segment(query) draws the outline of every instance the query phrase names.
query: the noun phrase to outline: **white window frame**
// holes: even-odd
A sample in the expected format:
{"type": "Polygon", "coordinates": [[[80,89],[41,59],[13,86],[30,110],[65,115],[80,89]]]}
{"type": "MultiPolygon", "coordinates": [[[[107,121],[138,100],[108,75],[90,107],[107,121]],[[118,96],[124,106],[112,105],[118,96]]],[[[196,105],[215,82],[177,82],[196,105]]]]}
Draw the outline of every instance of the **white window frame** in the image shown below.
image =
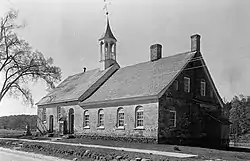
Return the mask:
{"type": "Polygon", "coordinates": [[[98,112],[98,127],[100,128],[104,128],[104,110],[103,109],[99,109],[98,112]]]}
{"type": "Polygon", "coordinates": [[[190,91],[190,78],[188,77],[184,77],[184,92],[189,93],[190,91]],[[186,86],[187,86],[187,90],[186,91],[186,86]],[[186,84],[187,81],[187,85],[186,84]]]}
{"type": "Polygon", "coordinates": [[[137,106],[135,112],[135,119],[136,117],[135,122],[135,127],[138,128],[143,128],[144,122],[144,110],[142,106],[137,106]]]}
{"type": "Polygon", "coordinates": [[[89,122],[90,124],[89,118],[90,120],[90,115],[88,110],[85,110],[83,116],[83,128],[89,128],[89,122]],[[89,117],[86,117],[87,116],[89,117]],[[87,120],[87,118],[88,118],[88,119],[87,120]]]}
{"type": "Polygon", "coordinates": [[[170,124],[170,128],[171,127],[176,127],[176,111],[172,110],[169,111],[170,113],[174,113],[174,120],[170,118],[170,115],[172,114],[169,114],[169,122],[174,121],[174,125],[172,126],[170,124]]]}
{"type": "Polygon", "coordinates": [[[117,114],[117,127],[120,128],[124,128],[125,122],[125,117],[124,108],[120,107],[119,109],[118,107],[117,114]]]}
{"type": "Polygon", "coordinates": [[[206,94],[206,83],[204,79],[202,79],[200,83],[200,88],[201,96],[205,96],[206,94]]]}

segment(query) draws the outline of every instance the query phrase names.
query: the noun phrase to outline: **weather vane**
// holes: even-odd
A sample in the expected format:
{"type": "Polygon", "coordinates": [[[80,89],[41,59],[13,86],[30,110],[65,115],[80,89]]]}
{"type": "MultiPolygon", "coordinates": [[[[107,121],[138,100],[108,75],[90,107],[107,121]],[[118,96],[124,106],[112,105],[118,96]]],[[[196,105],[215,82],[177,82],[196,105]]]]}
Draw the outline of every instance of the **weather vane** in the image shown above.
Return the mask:
{"type": "Polygon", "coordinates": [[[107,17],[109,13],[108,12],[108,5],[110,5],[112,3],[108,0],[104,0],[104,5],[103,10],[107,11],[106,12],[107,17]]]}

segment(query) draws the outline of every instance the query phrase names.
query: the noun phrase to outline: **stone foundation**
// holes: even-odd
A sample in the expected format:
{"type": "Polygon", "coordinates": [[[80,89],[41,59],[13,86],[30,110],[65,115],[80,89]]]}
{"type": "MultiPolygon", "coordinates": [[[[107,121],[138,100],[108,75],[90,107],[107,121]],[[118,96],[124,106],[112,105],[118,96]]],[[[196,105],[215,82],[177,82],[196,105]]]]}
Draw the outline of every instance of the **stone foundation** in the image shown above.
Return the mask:
{"type": "Polygon", "coordinates": [[[75,135],[76,138],[85,138],[94,139],[99,140],[97,139],[104,140],[110,140],[119,141],[130,142],[147,143],[152,143],[157,144],[157,139],[153,138],[137,137],[129,137],[113,136],[103,135],[91,134],[93,135],[89,134],[85,134],[83,135],[75,135]]]}

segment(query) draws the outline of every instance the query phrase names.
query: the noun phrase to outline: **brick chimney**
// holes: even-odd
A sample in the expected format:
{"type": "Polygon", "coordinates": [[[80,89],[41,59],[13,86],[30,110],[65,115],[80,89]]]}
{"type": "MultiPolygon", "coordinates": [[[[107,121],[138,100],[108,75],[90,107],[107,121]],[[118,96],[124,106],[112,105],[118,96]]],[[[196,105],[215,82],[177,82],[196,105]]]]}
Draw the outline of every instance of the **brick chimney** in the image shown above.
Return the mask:
{"type": "Polygon", "coordinates": [[[200,50],[200,40],[201,36],[198,34],[194,34],[196,35],[192,35],[191,38],[191,50],[192,52],[196,51],[199,52],[200,50]]]}
{"type": "Polygon", "coordinates": [[[153,44],[155,45],[151,45],[150,48],[150,53],[151,61],[155,61],[161,58],[162,56],[162,45],[158,44],[153,44]]]}

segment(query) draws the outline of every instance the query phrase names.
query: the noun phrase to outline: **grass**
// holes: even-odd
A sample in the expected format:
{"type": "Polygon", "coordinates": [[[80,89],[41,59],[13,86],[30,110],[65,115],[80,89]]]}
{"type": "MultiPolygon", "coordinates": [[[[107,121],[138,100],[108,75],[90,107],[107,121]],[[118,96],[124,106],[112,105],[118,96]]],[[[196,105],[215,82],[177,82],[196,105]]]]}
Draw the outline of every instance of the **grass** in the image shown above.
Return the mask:
{"type": "MultiPolygon", "coordinates": [[[[57,140],[60,142],[76,143],[89,144],[101,145],[108,146],[121,147],[132,148],[141,149],[154,150],[172,152],[177,152],[190,154],[194,154],[200,156],[197,158],[192,158],[191,160],[196,160],[221,159],[229,161],[243,161],[250,160],[250,150],[244,149],[235,148],[231,148],[228,150],[223,150],[204,148],[199,147],[181,146],[172,145],[160,144],[150,144],[142,143],[126,142],[107,140],[95,140],[87,138],[83,138],[79,139],[80,138],[76,138],[74,139],[69,139],[57,140]],[[177,147],[181,150],[179,151],[174,150],[174,147],[177,147]]],[[[191,159],[181,159],[184,160],[189,160],[191,159]]]]}
{"type": "Polygon", "coordinates": [[[14,130],[4,129],[0,129],[0,137],[16,137],[20,136],[25,135],[25,131],[23,130],[14,130]]]}

